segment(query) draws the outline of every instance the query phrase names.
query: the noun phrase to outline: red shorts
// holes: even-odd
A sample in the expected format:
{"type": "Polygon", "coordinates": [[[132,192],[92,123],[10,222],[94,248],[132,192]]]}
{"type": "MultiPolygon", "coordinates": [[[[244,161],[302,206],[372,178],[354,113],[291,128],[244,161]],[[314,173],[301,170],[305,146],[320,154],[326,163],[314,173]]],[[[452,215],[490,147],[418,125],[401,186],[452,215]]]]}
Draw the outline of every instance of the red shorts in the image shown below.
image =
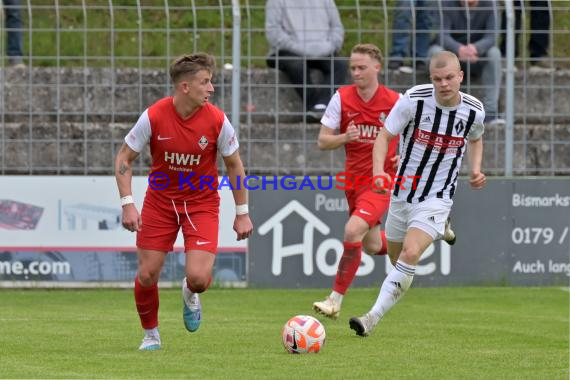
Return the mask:
{"type": "Polygon", "coordinates": [[[380,223],[383,216],[388,211],[390,203],[390,194],[381,194],[374,192],[371,190],[367,190],[363,191],[357,192],[347,190],[346,195],[349,207],[349,214],[358,216],[367,222],[370,227],[371,228],[380,223]]]}
{"type": "Polygon", "coordinates": [[[137,232],[137,247],[141,249],[172,252],[180,227],[183,231],[185,251],[194,250],[200,250],[217,254],[219,219],[219,208],[212,207],[207,209],[202,206],[198,208],[193,203],[178,201],[174,203],[170,200],[158,200],[147,195],[141,212],[142,222],[141,231],[137,232]]]}

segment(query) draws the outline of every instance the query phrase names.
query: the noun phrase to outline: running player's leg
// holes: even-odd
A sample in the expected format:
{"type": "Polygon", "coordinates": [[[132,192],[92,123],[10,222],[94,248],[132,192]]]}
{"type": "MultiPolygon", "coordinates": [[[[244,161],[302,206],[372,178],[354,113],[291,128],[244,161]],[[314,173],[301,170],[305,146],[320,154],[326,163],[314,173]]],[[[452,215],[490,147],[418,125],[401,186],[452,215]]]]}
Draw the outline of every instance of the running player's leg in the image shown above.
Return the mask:
{"type": "Polygon", "coordinates": [[[141,229],[137,234],[138,270],[135,282],[135,300],[141,323],[146,332],[139,350],[154,350],[160,348],[160,338],[158,330],[158,320],[159,298],[157,285],[167,252],[172,251],[174,242],[179,228],[175,214],[175,210],[171,207],[165,207],[156,199],[145,197],[141,215],[142,221],[141,229]]]}
{"type": "Polygon", "coordinates": [[[186,276],[182,283],[183,307],[183,319],[186,329],[191,332],[195,332],[199,328],[202,318],[202,308],[199,296],[199,293],[204,293],[211,283],[212,277],[212,271],[215,260],[215,253],[199,250],[191,250],[186,253],[186,276]]]}
{"type": "Polygon", "coordinates": [[[386,254],[387,250],[384,231],[382,231],[379,223],[375,226],[370,228],[363,238],[362,243],[362,248],[364,252],[370,255],[375,255],[386,254]]]}
{"type": "MultiPolygon", "coordinates": [[[[397,242],[401,240],[403,229],[407,228],[404,238],[399,258],[383,283],[376,302],[370,311],[360,318],[351,318],[350,327],[355,330],[358,335],[367,336],[372,329],[399,300],[410,287],[414,276],[417,263],[425,249],[435,240],[443,235],[445,228],[445,224],[451,208],[452,202],[447,200],[434,199],[418,205],[408,204],[404,202],[393,203],[390,208],[387,223],[387,233],[389,241],[397,242]]],[[[394,244],[389,248],[394,250],[398,246],[394,244]]]]}
{"type": "Polygon", "coordinates": [[[318,301],[313,304],[313,309],[317,312],[331,318],[338,318],[343,298],[347,290],[353,281],[361,261],[362,240],[365,234],[369,231],[370,227],[367,221],[363,220],[360,216],[352,215],[345,226],[343,246],[343,253],[339,262],[336,275],[331,294],[323,301],[318,301]]]}
{"type": "MultiPolygon", "coordinates": [[[[433,241],[443,236],[447,219],[449,215],[452,203],[451,201],[435,199],[431,199],[421,204],[407,206],[409,210],[408,227],[399,256],[392,270],[388,275],[382,286],[380,294],[371,311],[373,315],[381,319],[390,308],[403,296],[410,286],[414,276],[417,263],[420,259],[422,254],[433,241]]],[[[395,250],[401,245],[396,242],[391,244],[390,249],[395,250]]],[[[394,217],[388,221],[393,225],[394,217]]],[[[392,227],[389,235],[396,234],[392,232],[392,227]]]]}
{"type": "Polygon", "coordinates": [[[388,254],[389,258],[392,265],[395,266],[398,259],[402,250],[403,244],[403,242],[400,242],[387,240],[387,244],[388,254]]]}
{"type": "Polygon", "coordinates": [[[361,261],[361,253],[363,245],[363,240],[366,235],[367,252],[372,252],[377,253],[382,251],[382,243],[380,230],[377,226],[385,211],[390,199],[385,197],[388,202],[384,202],[380,195],[369,191],[364,191],[352,202],[353,198],[348,197],[350,206],[351,216],[345,227],[344,240],[343,244],[344,250],[337,271],[331,294],[323,301],[315,302],[313,305],[314,310],[332,318],[337,318],[340,314],[340,310],[344,296],[352,283],[355,277],[361,261]]]}
{"type": "Polygon", "coordinates": [[[445,230],[442,239],[450,245],[454,245],[456,242],[456,234],[452,228],[451,225],[451,219],[452,218],[448,217],[445,224],[445,230]]]}
{"type": "Polygon", "coordinates": [[[388,211],[390,203],[390,199],[389,196],[370,192],[367,197],[359,201],[359,210],[372,209],[372,218],[368,221],[372,222],[377,219],[377,223],[371,225],[370,229],[363,239],[363,249],[367,254],[374,255],[386,255],[388,251],[387,241],[385,231],[382,230],[380,226],[380,221],[388,211]]]}
{"type": "Polygon", "coordinates": [[[182,226],[184,236],[186,253],[186,264],[185,268],[186,276],[182,283],[183,309],[183,319],[186,329],[191,332],[195,332],[200,326],[202,319],[202,306],[200,301],[199,294],[207,290],[212,280],[212,272],[217,250],[218,236],[218,226],[219,218],[217,210],[202,210],[194,212],[189,212],[185,209],[185,217],[182,226]]]}
{"type": "Polygon", "coordinates": [[[145,331],[145,335],[142,343],[139,349],[144,350],[155,350],[160,348],[160,336],[158,330],[158,320],[159,298],[158,287],[157,285],[166,254],[166,252],[161,251],[138,249],[137,253],[139,266],[136,278],[135,279],[134,294],[136,306],[142,326],[145,331]]]}
{"type": "Polygon", "coordinates": [[[384,316],[399,300],[410,287],[415,273],[416,265],[422,253],[433,241],[432,236],[420,229],[412,227],[408,231],[404,240],[400,257],[395,266],[389,273],[382,284],[377,300],[371,310],[366,314],[358,319],[354,317],[350,319],[350,326],[359,335],[364,336],[368,336],[374,327],[384,316]]]}

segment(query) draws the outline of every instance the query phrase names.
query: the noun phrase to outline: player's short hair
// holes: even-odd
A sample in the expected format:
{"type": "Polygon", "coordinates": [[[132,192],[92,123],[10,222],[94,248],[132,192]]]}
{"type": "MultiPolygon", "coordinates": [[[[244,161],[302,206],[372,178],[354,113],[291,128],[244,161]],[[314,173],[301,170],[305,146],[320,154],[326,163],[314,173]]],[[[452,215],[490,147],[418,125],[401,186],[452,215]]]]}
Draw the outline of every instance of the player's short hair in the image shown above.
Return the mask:
{"type": "Polygon", "coordinates": [[[366,43],[362,44],[358,44],[353,47],[351,53],[365,54],[370,56],[371,58],[377,60],[381,65],[383,62],[383,58],[381,50],[376,45],[369,43],[366,43]]]}
{"type": "Polygon", "coordinates": [[[445,67],[450,63],[455,64],[459,71],[461,67],[458,57],[454,53],[449,51],[444,50],[435,53],[431,58],[430,63],[430,68],[441,68],[445,67]]]}
{"type": "Polygon", "coordinates": [[[172,82],[176,84],[183,76],[189,75],[193,76],[198,72],[202,70],[206,70],[211,74],[213,74],[215,69],[215,60],[210,54],[199,52],[192,54],[186,54],[177,58],[171,63],[169,71],[172,82]]]}

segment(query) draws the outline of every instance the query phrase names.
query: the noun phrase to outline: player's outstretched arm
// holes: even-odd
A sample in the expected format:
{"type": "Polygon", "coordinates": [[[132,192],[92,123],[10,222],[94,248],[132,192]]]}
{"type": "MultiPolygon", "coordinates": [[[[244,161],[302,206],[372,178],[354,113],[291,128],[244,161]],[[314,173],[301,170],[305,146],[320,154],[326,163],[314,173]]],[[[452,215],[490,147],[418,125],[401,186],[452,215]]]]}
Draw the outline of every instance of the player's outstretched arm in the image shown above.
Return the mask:
{"type": "Polygon", "coordinates": [[[132,191],[131,187],[132,177],[132,164],[139,154],[139,153],[133,150],[125,143],[123,143],[117,154],[115,162],[115,175],[121,200],[122,208],[122,224],[124,228],[130,231],[139,231],[142,224],[142,220],[132,198],[132,191]]]}
{"type": "Polygon", "coordinates": [[[386,193],[390,187],[390,176],[385,173],[384,167],[390,141],[395,137],[386,130],[386,128],[382,128],[378,134],[374,143],[372,159],[373,163],[373,177],[383,177],[381,178],[376,178],[373,186],[373,190],[380,193],[386,193]]]}
{"type": "Polygon", "coordinates": [[[245,172],[238,150],[229,156],[223,157],[224,161],[232,188],[233,195],[236,206],[236,217],[234,223],[233,228],[237,235],[237,241],[250,237],[253,231],[253,225],[249,216],[247,201],[247,193],[244,186],[238,186],[238,178],[242,179],[245,178],[245,172]]]}
{"type": "Polygon", "coordinates": [[[480,189],[484,187],[486,183],[486,176],[481,172],[481,168],[483,153],[483,143],[482,138],[475,140],[469,140],[467,153],[470,167],[470,184],[473,189],[480,189]]]}
{"type": "Polygon", "coordinates": [[[359,132],[357,128],[352,121],[347,128],[346,133],[340,134],[336,134],[335,130],[322,125],[319,134],[317,143],[320,150],[331,150],[336,149],[350,142],[355,141],[359,138],[359,132]]]}

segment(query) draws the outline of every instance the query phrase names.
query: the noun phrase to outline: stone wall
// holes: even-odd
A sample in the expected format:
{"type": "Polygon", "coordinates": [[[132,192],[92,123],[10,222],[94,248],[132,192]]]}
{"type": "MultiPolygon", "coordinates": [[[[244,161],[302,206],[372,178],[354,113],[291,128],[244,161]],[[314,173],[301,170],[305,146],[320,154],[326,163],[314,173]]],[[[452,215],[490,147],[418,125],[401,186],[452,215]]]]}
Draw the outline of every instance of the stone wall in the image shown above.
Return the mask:
{"type": "MultiPolygon", "coordinates": [[[[4,173],[39,174],[111,174],[114,154],[126,133],[143,109],[171,91],[163,70],[118,69],[113,71],[107,68],[36,68],[21,70],[8,68],[0,72],[0,111],[2,115],[0,154],[4,173]]],[[[242,157],[252,173],[299,174],[322,174],[343,169],[343,152],[320,152],[315,145],[319,124],[303,124],[302,104],[284,77],[278,72],[260,69],[242,73],[241,103],[243,108],[240,136],[242,157]]],[[[527,142],[515,145],[515,172],[540,175],[570,174],[570,132],[567,126],[570,121],[570,72],[561,71],[553,74],[526,74],[520,71],[516,76],[516,111],[515,142],[527,142]]],[[[488,129],[485,138],[485,165],[493,174],[501,174],[504,163],[504,131],[488,129]]],[[[216,75],[217,86],[213,102],[231,111],[231,71],[224,71],[216,75]]],[[[413,76],[392,72],[388,77],[382,77],[382,81],[402,92],[413,84],[413,76]]],[[[145,174],[149,154],[144,154],[137,170],[139,174],[145,174]]],[[[426,83],[426,77],[416,79],[417,83],[426,83]]],[[[471,92],[476,96],[480,95],[479,89],[475,88],[471,92]]]]}

